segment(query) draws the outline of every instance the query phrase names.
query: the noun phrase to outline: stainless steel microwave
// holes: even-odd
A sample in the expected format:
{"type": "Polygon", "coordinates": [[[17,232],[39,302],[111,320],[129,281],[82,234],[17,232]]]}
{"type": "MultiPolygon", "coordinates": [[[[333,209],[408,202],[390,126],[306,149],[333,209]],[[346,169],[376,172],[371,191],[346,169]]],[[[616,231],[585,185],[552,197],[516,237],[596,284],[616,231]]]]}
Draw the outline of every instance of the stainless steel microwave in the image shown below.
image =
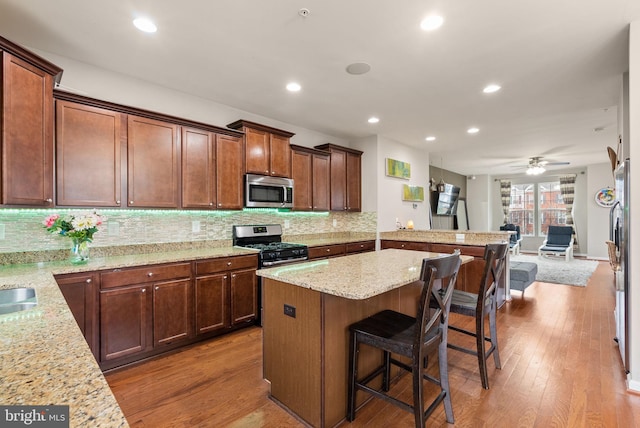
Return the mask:
{"type": "Polygon", "coordinates": [[[245,174],[245,207],[254,208],[293,208],[293,180],[288,178],[266,176],[251,174],[245,174]]]}

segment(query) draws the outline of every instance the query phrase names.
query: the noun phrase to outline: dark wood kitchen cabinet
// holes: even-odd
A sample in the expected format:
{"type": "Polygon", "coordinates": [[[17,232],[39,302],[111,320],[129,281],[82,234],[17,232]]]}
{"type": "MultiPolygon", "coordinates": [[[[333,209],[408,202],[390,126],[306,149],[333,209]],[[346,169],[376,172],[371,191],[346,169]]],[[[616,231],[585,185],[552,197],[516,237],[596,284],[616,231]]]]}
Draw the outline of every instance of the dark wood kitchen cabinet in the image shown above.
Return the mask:
{"type": "Polygon", "coordinates": [[[128,156],[128,200],[127,206],[132,207],[179,208],[179,192],[180,172],[178,137],[179,126],[172,123],[137,116],[129,115],[127,128],[128,134],[127,152],[128,156]]]}
{"type": "Polygon", "coordinates": [[[396,249],[402,249],[420,251],[430,251],[429,247],[430,245],[429,243],[425,242],[398,241],[390,240],[381,240],[381,249],[387,249],[391,248],[396,249]]]}
{"type": "Polygon", "coordinates": [[[121,207],[121,187],[122,173],[121,146],[125,144],[126,136],[126,116],[114,111],[56,99],[56,183],[57,187],[56,204],[63,206],[121,207]]]}
{"type": "Polygon", "coordinates": [[[217,208],[216,185],[216,134],[208,131],[192,128],[183,127],[181,144],[182,154],[182,208],[213,209],[217,208]]]}
{"type": "Polygon", "coordinates": [[[2,63],[0,96],[1,102],[0,139],[1,177],[0,200],[2,204],[42,207],[53,207],[53,152],[54,148],[53,133],[53,90],[54,82],[59,80],[63,70],[0,36],[0,55],[2,63]]]}
{"type": "Polygon", "coordinates": [[[295,183],[294,198],[294,210],[301,211],[328,211],[330,207],[330,154],[319,150],[295,145],[291,145],[292,169],[292,177],[295,183]]]}
{"type": "Polygon", "coordinates": [[[72,313],[92,352],[97,360],[99,357],[99,344],[97,312],[99,280],[98,273],[92,273],[56,275],[55,279],[72,313]]]}
{"type": "Polygon", "coordinates": [[[258,261],[256,255],[249,255],[195,261],[195,307],[196,335],[202,335],[216,333],[253,323],[257,317],[257,283],[256,272],[258,261]]]}
{"type": "Polygon", "coordinates": [[[160,353],[167,349],[183,345],[192,335],[192,325],[193,312],[192,308],[191,263],[164,264],[100,272],[100,364],[103,369],[107,369],[152,355],[160,353]]]}
{"type": "Polygon", "coordinates": [[[367,240],[369,241],[352,242],[346,244],[346,254],[353,254],[366,252],[375,251],[375,240],[367,240]]]}
{"type": "Polygon", "coordinates": [[[228,125],[229,128],[239,130],[245,133],[245,169],[247,173],[251,173],[263,175],[287,177],[291,179],[291,162],[290,139],[295,134],[290,132],[243,120],[239,120],[228,125]]]}
{"type": "Polygon", "coordinates": [[[357,212],[361,211],[361,156],[363,152],[356,150],[331,144],[324,144],[314,148],[325,151],[330,152],[330,193],[331,197],[330,208],[333,211],[346,211],[357,212]]]}
{"type": "Polygon", "coordinates": [[[221,134],[218,134],[216,141],[216,183],[217,209],[234,210],[238,210],[243,208],[243,181],[244,177],[243,158],[243,141],[241,137],[221,134]]]}

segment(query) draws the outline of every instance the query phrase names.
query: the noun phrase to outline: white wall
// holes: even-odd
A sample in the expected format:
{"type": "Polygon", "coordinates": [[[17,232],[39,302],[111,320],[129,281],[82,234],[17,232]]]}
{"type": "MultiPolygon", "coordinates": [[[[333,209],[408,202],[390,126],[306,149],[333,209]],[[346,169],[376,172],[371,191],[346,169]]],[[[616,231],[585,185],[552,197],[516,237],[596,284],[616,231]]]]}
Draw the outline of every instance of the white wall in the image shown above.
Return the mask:
{"type": "Polygon", "coordinates": [[[475,231],[487,231],[494,230],[490,221],[491,209],[492,205],[488,202],[492,200],[491,198],[490,191],[493,187],[489,185],[494,181],[492,177],[488,175],[479,175],[474,179],[467,180],[467,189],[466,193],[469,224],[470,230],[475,231]]]}
{"type": "Polygon", "coordinates": [[[413,220],[415,229],[425,230],[430,228],[429,221],[429,212],[430,208],[428,200],[429,174],[429,154],[424,151],[406,145],[382,136],[377,136],[377,162],[376,166],[378,187],[377,192],[378,231],[390,231],[395,230],[395,221],[397,217],[404,227],[408,220],[413,220]],[[411,178],[407,180],[385,176],[385,158],[389,158],[410,163],[411,167],[411,178]],[[425,188],[425,202],[412,202],[402,201],[402,184],[421,186],[425,188]]]}
{"type": "Polygon", "coordinates": [[[378,177],[378,172],[377,168],[378,160],[378,151],[377,136],[374,135],[353,141],[351,147],[355,149],[363,151],[361,162],[362,174],[361,172],[362,182],[362,208],[362,212],[375,212],[377,209],[378,198],[377,189],[378,185],[377,181],[378,177]]]}
{"type": "Polygon", "coordinates": [[[588,244],[586,251],[590,258],[596,258],[608,260],[608,252],[606,246],[605,241],[609,239],[609,218],[610,208],[599,206],[595,201],[596,192],[602,188],[606,187],[610,187],[614,188],[614,181],[610,163],[604,163],[602,164],[592,165],[587,168],[587,197],[592,196],[588,201],[587,217],[588,244]]]}
{"type": "MultiPolygon", "coordinates": [[[[629,60],[629,104],[628,115],[624,115],[629,118],[629,139],[628,156],[631,160],[630,171],[630,186],[632,190],[629,202],[630,228],[630,249],[629,256],[630,260],[635,260],[635,254],[640,254],[640,227],[635,227],[637,223],[636,209],[640,210],[640,192],[633,189],[640,189],[640,168],[634,164],[634,160],[640,159],[640,20],[630,23],[629,60]]],[[[630,283],[629,298],[629,304],[630,310],[628,316],[629,341],[630,365],[629,385],[630,389],[640,392],[640,264],[631,262],[629,279],[630,283]]]]}
{"type": "Polygon", "coordinates": [[[113,72],[50,53],[33,49],[32,50],[57,65],[63,68],[62,89],[71,88],[77,93],[85,96],[192,120],[224,128],[228,124],[240,119],[248,120],[292,132],[296,134],[291,140],[292,144],[311,147],[325,143],[332,143],[345,146],[350,146],[347,140],[316,132],[311,130],[255,114],[154,84],[122,74],[113,72]]]}

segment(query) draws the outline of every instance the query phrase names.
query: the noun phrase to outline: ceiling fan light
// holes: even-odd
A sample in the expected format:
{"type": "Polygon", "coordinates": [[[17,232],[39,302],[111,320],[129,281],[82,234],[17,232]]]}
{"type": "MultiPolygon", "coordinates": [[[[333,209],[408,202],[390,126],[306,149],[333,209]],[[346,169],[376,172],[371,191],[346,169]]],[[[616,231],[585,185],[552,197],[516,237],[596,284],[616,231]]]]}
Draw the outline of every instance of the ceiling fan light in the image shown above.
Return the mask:
{"type": "Polygon", "coordinates": [[[526,174],[529,175],[539,175],[545,172],[547,170],[541,166],[537,165],[535,166],[531,166],[527,169],[526,174]]]}

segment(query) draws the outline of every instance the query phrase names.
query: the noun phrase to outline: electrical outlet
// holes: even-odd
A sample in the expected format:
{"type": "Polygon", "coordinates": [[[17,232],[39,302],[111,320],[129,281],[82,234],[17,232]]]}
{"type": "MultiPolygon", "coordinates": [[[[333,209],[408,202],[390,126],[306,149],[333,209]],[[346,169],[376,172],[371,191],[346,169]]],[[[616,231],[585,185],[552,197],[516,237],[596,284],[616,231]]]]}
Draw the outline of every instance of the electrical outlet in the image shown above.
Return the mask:
{"type": "Polygon", "coordinates": [[[290,228],[290,220],[286,219],[284,221],[284,228],[286,229],[290,228]]]}
{"type": "Polygon", "coordinates": [[[196,220],[192,221],[192,231],[193,233],[197,233],[200,232],[201,228],[201,226],[200,221],[196,220]]]}
{"type": "Polygon", "coordinates": [[[296,318],[296,309],[295,307],[290,305],[284,304],[284,314],[293,318],[296,318]]]}
{"type": "Polygon", "coordinates": [[[5,238],[5,226],[4,224],[0,224],[0,240],[4,240],[5,238]]]}
{"type": "Polygon", "coordinates": [[[333,227],[337,227],[337,219],[333,219],[333,227]]]}

